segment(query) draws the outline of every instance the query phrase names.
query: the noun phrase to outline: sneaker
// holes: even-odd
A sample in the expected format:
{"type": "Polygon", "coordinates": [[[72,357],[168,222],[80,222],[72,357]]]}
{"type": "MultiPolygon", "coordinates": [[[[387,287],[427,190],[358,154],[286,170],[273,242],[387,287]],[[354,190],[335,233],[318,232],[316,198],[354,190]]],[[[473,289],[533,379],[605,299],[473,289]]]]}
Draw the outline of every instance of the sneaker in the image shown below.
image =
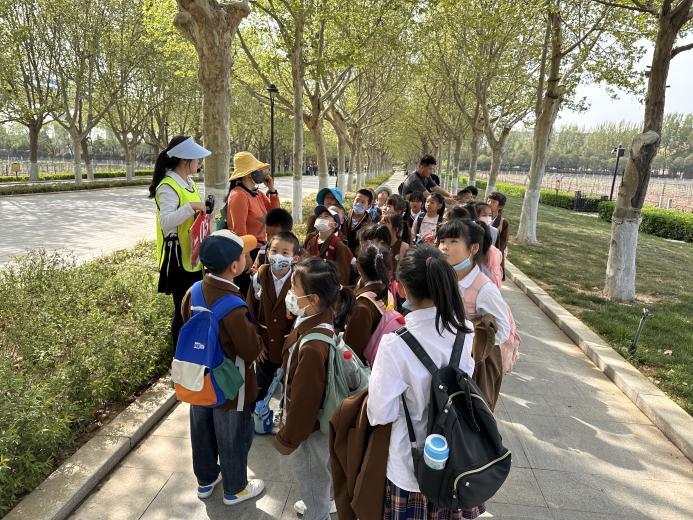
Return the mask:
{"type": "Polygon", "coordinates": [[[476,517],[479,518],[494,518],[494,515],[493,515],[487,511],[476,517]]]}
{"type": "MultiPolygon", "coordinates": [[[[294,511],[300,515],[304,515],[307,509],[304,501],[300,500],[294,504],[294,511]]],[[[337,514],[336,504],[333,499],[330,504],[330,514],[337,514]]]]}
{"type": "Polygon", "coordinates": [[[263,480],[257,479],[248,480],[248,483],[244,490],[236,494],[230,494],[224,493],[223,502],[226,505],[235,505],[258,496],[265,490],[265,484],[263,480]]]}
{"type": "Polygon", "coordinates": [[[221,472],[217,478],[214,482],[208,485],[204,486],[198,486],[197,493],[198,497],[202,499],[208,498],[212,494],[214,489],[216,485],[222,481],[222,477],[221,472]]]}

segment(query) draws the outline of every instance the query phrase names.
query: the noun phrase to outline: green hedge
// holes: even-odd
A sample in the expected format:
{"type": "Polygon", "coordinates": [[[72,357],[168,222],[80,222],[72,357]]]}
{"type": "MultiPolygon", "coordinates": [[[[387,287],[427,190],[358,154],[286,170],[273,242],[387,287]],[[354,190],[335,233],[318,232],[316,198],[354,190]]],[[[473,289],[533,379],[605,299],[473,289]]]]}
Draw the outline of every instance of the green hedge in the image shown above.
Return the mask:
{"type": "MultiPolygon", "coordinates": [[[[60,173],[58,174],[41,174],[39,177],[39,181],[68,181],[74,179],[74,173],[60,173]]],[[[126,177],[126,171],[112,171],[110,172],[94,172],[94,179],[117,178],[126,177]]],[[[17,177],[13,176],[0,176],[0,183],[21,182],[28,182],[30,178],[26,175],[21,175],[17,177]]],[[[134,173],[135,177],[152,177],[152,170],[135,170],[134,173]]],[[[83,175],[86,180],[86,171],[83,169],[83,175]]]]}
{"type": "Polygon", "coordinates": [[[0,516],[7,512],[21,495],[33,489],[54,470],[60,455],[74,448],[77,437],[85,426],[103,418],[103,408],[110,403],[122,402],[162,374],[169,367],[171,352],[169,340],[171,299],[156,292],[157,274],[153,243],[146,243],[95,261],[76,266],[68,259],[57,254],[33,252],[18,263],[0,271],[0,380],[2,384],[0,395],[0,516]]]}
{"type": "MultiPolygon", "coordinates": [[[[693,213],[688,213],[680,211],[650,207],[644,207],[642,210],[642,219],[640,227],[640,231],[646,233],[665,238],[689,242],[693,242],[693,213]]],[[[599,218],[608,222],[611,222],[612,217],[616,202],[604,201],[599,204],[598,208],[599,218]]]]}
{"type": "MultiPolygon", "coordinates": [[[[573,210],[575,202],[575,194],[572,192],[562,191],[558,191],[546,188],[540,189],[540,203],[546,205],[564,208],[565,209],[573,210]]],[[[495,190],[501,192],[505,195],[511,197],[523,198],[525,194],[525,187],[509,183],[497,182],[495,190]]],[[[583,201],[586,206],[583,210],[591,209],[596,210],[601,198],[597,197],[583,197],[583,201]]],[[[481,190],[485,190],[487,183],[486,181],[478,180],[475,186],[481,190]]],[[[463,176],[460,180],[460,184],[464,184],[468,183],[468,178],[463,176]]]]}
{"type": "Polygon", "coordinates": [[[74,191],[123,187],[141,186],[150,185],[151,179],[135,179],[129,181],[123,180],[84,181],[80,184],[70,183],[25,184],[13,186],[0,186],[0,196],[5,195],[13,195],[39,193],[44,193],[74,191]]]}

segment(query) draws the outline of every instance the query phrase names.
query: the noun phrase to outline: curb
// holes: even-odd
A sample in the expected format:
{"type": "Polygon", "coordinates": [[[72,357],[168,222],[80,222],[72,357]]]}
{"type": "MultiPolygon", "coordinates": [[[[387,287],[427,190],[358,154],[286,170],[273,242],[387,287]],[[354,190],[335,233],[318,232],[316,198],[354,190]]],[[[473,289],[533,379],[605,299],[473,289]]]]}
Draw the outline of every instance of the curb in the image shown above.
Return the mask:
{"type": "Polygon", "coordinates": [[[68,517],[100,482],[137,444],[177,402],[169,377],[165,375],[155,383],[85,444],[7,514],[3,520],[62,520],[68,517]]]}
{"type": "Polygon", "coordinates": [[[693,461],[693,418],[650,381],[606,342],[586,325],[557,302],[545,291],[510,262],[506,260],[506,275],[589,357],[591,361],[609,377],[616,385],[689,460],[693,461]]]}

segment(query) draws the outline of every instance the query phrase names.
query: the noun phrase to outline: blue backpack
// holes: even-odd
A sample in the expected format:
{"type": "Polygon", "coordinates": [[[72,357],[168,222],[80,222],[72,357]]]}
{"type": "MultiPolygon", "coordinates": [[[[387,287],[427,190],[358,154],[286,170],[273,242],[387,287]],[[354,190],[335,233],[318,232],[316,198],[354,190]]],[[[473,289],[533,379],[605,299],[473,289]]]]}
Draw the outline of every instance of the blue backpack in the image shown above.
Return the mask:
{"type": "Polygon", "coordinates": [[[234,400],[244,383],[244,376],[234,362],[226,357],[219,341],[219,321],[233,310],[247,304],[240,297],[232,294],[221,297],[211,307],[207,306],[202,290],[202,282],[198,281],[191,288],[191,306],[192,316],[183,326],[180,332],[171,369],[171,376],[178,400],[192,404],[214,408],[220,406],[227,400],[234,400]]]}

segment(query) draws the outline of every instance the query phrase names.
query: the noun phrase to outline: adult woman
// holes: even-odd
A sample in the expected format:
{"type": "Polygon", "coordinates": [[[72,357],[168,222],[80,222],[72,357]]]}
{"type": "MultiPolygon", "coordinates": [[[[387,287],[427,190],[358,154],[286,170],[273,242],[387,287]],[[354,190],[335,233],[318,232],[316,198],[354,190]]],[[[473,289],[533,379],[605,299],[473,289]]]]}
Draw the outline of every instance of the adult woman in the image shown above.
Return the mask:
{"type": "MultiPolygon", "coordinates": [[[[272,178],[266,173],[270,165],[259,161],[249,152],[240,152],[234,155],[234,171],[230,177],[230,189],[227,206],[227,218],[228,228],[240,236],[250,234],[256,237],[259,247],[250,253],[253,262],[260,248],[267,240],[265,224],[265,216],[270,209],[280,208],[280,200],[272,178]],[[267,196],[257,188],[263,182],[268,189],[267,196]]],[[[246,294],[250,281],[249,275],[245,273],[235,279],[242,294],[246,294]]]]}
{"type": "Polygon", "coordinates": [[[156,205],[157,254],[160,273],[159,277],[158,292],[172,295],[174,303],[174,314],[171,326],[171,334],[174,350],[182,323],[181,307],[183,297],[193,283],[202,279],[202,264],[192,266],[190,229],[198,212],[204,212],[206,209],[192,176],[197,172],[199,160],[210,155],[210,151],[197,144],[191,136],[176,136],[158,156],[155,167],[152,182],[149,188],[149,197],[154,198],[156,205]]]}

